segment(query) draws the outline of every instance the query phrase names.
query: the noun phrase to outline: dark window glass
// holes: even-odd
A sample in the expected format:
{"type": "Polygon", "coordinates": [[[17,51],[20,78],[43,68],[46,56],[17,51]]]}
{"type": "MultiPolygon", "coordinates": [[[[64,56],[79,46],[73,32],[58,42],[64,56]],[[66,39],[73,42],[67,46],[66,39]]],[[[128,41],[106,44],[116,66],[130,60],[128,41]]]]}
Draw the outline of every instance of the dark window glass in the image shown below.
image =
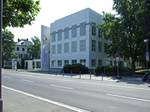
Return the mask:
{"type": "Polygon", "coordinates": [[[73,26],[72,27],[72,32],[71,30],[72,36],[72,37],[76,37],[77,35],[77,26],[75,25],[73,26]]]}
{"type": "Polygon", "coordinates": [[[22,47],[22,51],[25,51],[24,47],[23,49],[22,47]]]}
{"type": "Polygon", "coordinates": [[[92,35],[95,36],[96,36],[96,26],[94,24],[92,27],[92,35]]]}
{"type": "Polygon", "coordinates": [[[100,29],[98,29],[98,37],[101,38],[102,37],[102,33],[100,29]]]}
{"type": "Polygon", "coordinates": [[[17,47],[17,51],[19,51],[19,47],[17,47]]]}
{"type": "Polygon", "coordinates": [[[69,28],[65,28],[64,31],[64,39],[68,39],[69,37],[69,28]]]}
{"type": "Polygon", "coordinates": [[[96,67],[96,59],[92,59],[92,67],[96,67]]]}
{"type": "Polygon", "coordinates": [[[102,42],[99,41],[98,44],[98,51],[101,52],[102,52],[102,42]]]}
{"type": "Polygon", "coordinates": [[[58,32],[58,41],[61,41],[62,39],[62,31],[60,29],[58,32]]]}
{"type": "Polygon", "coordinates": [[[80,36],[84,36],[86,33],[86,23],[81,23],[80,26],[80,36]]]}
{"type": "Polygon", "coordinates": [[[92,40],[92,51],[96,51],[96,40],[92,40]]]}

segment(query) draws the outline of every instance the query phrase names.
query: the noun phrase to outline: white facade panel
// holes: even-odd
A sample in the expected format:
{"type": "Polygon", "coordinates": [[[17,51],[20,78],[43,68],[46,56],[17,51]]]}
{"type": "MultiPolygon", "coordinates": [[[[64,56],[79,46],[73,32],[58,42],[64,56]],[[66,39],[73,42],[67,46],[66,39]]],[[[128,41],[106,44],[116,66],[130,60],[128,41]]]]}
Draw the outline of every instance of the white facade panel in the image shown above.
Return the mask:
{"type": "Polygon", "coordinates": [[[93,67],[92,66],[92,59],[95,59],[97,64],[96,63],[96,67],[101,60],[102,60],[102,63],[105,59],[106,55],[104,52],[104,40],[102,37],[98,37],[98,28],[96,28],[96,34],[94,37],[92,34],[92,25],[95,24],[96,26],[102,22],[102,18],[101,15],[92,10],[88,8],[58,20],[51,24],[50,29],[50,46],[49,48],[51,49],[50,56],[50,68],[62,68],[64,65],[66,61],[66,64],[69,60],[69,64],[72,64],[73,61],[74,63],[76,59],[77,63],[84,62],[85,62],[85,65],[90,68],[95,68],[93,67]],[[92,40],[95,40],[96,42],[96,51],[91,51],[92,40]],[[66,35],[65,31],[66,28],[69,29],[69,38],[65,39],[64,35],[65,36],[66,35]],[[98,44],[99,40],[102,44],[102,50],[100,53],[98,50],[98,44]],[[62,47],[61,49],[61,53],[59,52],[58,54],[58,45],[60,45],[60,43],[62,47]],[[76,27],[76,33],[74,34],[72,34],[72,28],[73,28],[76,27]],[[66,48],[66,43],[70,44],[69,45],[69,50],[67,53],[66,48]],[[53,40],[52,35],[55,34],[56,36],[54,43],[52,40],[53,40]],[[55,54],[52,49],[52,46],[55,46],[56,48],[55,54]],[[81,26],[84,25],[86,26],[85,35],[84,34],[84,28],[81,26]],[[63,39],[58,39],[59,36],[60,38],[60,32],[61,30],[62,38],[63,39]],[[76,47],[73,51],[72,49],[72,46],[76,46],[77,48],[76,47]],[[84,44],[86,41],[86,48],[84,48],[84,44]],[[77,44],[71,45],[73,42],[77,44]],[[79,29],[82,27],[82,30],[79,29]],[[61,64],[62,61],[62,66],[61,64]]]}

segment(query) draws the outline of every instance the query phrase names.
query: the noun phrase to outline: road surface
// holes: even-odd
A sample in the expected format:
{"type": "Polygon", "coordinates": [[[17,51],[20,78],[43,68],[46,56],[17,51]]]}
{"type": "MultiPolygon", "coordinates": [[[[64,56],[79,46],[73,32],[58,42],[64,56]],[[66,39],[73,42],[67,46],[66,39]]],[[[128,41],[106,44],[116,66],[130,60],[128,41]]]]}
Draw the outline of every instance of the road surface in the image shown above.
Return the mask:
{"type": "MultiPolygon", "coordinates": [[[[46,74],[40,74],[25,72],[21,72],[3,70],[3,88],[24,95],[40,100],[44,102],[50,103],[78,112],[149,112],[150,110],[150,89],[149,84],[129,84],[124,82],[104,81],[85,80],[60,77],[56,77],[46,74]]],[[[41,105],[37,105],[37,107],[39,106],[41,105]]]]}

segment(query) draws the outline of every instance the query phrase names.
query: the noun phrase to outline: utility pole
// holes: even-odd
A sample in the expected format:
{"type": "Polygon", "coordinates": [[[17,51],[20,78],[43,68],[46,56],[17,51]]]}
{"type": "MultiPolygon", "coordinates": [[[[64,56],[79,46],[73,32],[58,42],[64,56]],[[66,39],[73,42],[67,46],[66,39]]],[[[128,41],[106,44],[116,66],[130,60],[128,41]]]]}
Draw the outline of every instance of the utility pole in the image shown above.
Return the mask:
{"type": "Polygon", "coordinates": [[[148,69],[149,57],[149,48],[148,47],[149,43],[149,39],[144,39],[144,41],[146,45],[146,50],[145,54],[146,58],[146,69],[148,69]]]}
{"type": "Polygon", "coordinates": [[[3,0],[0,0],[0,112],[3,112],[3,107],[2,94],[2,22],[3,8],[3,0]]]}

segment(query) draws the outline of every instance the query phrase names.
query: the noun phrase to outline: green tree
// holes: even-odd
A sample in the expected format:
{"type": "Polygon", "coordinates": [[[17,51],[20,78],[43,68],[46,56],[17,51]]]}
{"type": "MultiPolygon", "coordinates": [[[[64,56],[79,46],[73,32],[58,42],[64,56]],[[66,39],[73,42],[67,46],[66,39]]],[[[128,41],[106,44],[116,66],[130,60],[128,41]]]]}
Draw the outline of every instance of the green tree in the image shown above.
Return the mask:
{"type": "Polygon", "coordinates": [[[27,24],[31,25],[33,20],[35,20],[35,18],[39,12],[40,10],[39,4],[40,4],[39,0],[4,0],[3,3],[3,28],[10,27],[22,27],[27,24]]]}
{"type": "Polygon", "coordinates": [[[101,26],[100,24],[100,28],[102,31],[103,35],[107,41],[107,43],[105,45],[105,52],[111,56],[114,57],[116,57],[116,55],[121,55],[122,53],[122,49],[121,45],[122,47],[121,41],[122,43],[121,39],[123,38],[120,38],[122,35],[120,24],[120,19],[115,17],[115,15],[113,15],[110,13],[103,13],[103,18],[104,22],[101,26]]]}
{"type": "Polygon", "coordinates": [[[6,29],[3,31],[3,39],[2,54],[3,59],[2,66],[4,64],[4,60],[7,61],[10,59],[14,58],[15,56],[15,50],[14,52],[15,48],[14,35],[9,31],[6,29]]]}
{"type": "MultiPolygon", "coordinates": [[[[143,34],[144,30],[147,29],[144,25],[143,27],[143,23],[145,18],[141,17],[141,15],[145,16],[144,4],[146,0],[136,0],[138,1],[132,0],[114,0],[114,6],[113,8],[117,11],[118,15],[116,16],[113,15],[113,17],[114,18],[107,16],[106,18],[104,14],[104,22],[101,27],[104,34],[109,41],[110,39],[110,43],[112,44],[105,45],[109,55],[110,54],[112,57],[112,53],[110,52],[114,52],[114,50],[120,54],[118,55],[120,55],[129,60],[130,57],[132,61],[131,63],[132,67],[132,69],[135,69],[135,62],[140,60],[139,59],[138,60],[139,56],[141,61],[143,61],[144,45],[144,41],[143,43],[144,38],[142,37],[146,34],[147,35],[149,35],[149,32],[145,32],[145,34],[143,34]],[[115,47],[119,46],[119,50],[115,47]],[[114,48],[113,50],[111,49],[114,48]],[[109,19],[107,18],[109,17],[109,19]],[[107,25],[108,24],[110,25],[107,25]],[[107,27],[104,27],[105,26],[107,27]]],[[[149,27],[150,27],[150,26],[146,26],[149,27]]],[[[147,31],[149,30],[145,30],[147,31]]]]}
{"type": "Polygon", "coordinates": [[[32,42],[32,44],[28,46],[28,51],[32,57],[32,59],[39,59],[40,57],[40,49],[41,45],[40,41],[38,37],[34,36],[35,37],[31,38],[32,42]]]}

